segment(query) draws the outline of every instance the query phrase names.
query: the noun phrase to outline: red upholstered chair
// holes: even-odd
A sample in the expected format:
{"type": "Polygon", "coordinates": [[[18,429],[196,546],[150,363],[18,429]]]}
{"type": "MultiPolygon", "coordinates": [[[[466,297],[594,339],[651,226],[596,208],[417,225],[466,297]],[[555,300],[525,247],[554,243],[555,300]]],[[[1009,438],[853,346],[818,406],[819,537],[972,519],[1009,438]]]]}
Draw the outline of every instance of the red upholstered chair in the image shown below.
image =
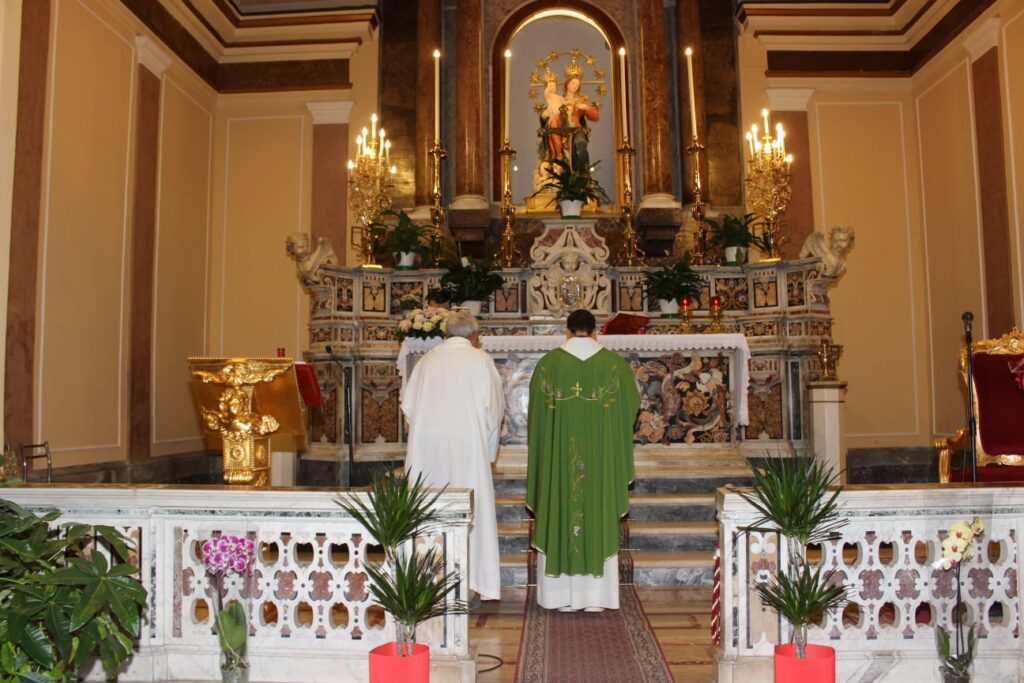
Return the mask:
{"type": "MultiPolygon", "coordinates": [[[[973,377],[975,413],[977,417],[976,451],[977,455],[977,480],[988,482],[1024,482],[1024,392],[1011,369],[1024,357],[1024,334],[1015,327],[1001,338],[979,341],[973,345],[973,377]]],[[[959,429],[953,438],[938,438],[935,442],[939,457],[939,479],[940,483],[972,481],[971,464],[965,460],[958,468],[953,466],[954,460],[959,461],[967,435],[967,429],[959,429]]],[[[966,346],[959,355],[960,372],[966,383],[967,367],[966,346]]]]}

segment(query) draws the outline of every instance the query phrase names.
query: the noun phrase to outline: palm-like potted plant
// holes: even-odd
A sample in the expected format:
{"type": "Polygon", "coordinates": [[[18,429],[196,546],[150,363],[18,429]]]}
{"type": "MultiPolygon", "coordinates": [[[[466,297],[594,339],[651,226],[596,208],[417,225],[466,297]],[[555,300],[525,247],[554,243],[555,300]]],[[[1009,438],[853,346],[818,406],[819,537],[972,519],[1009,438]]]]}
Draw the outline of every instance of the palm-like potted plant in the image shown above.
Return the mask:
{"type": "Polygon", "coordinates": [[[373,597],[394,619],[396,642],[379,647],[370,652],[370,683],[390,681],[427,681],[429,677],[429,647],[414,642],[417,623],[448,613],[466,613],[467,603],[450,597],[459,585],[459,574],[445,571],[443,557],[433,548],[421,553],[415,551],[416,538],[439,523],[438,498],[443,491],[426,490],[421,474],[411,484],[408,477],[389,470],[375,479],[368,493],[368,505],[353,495],[342,495],[337,503],[361,525],[384,550],[385,560],[382,564],[366,562],[364,566],[372,584],[373,597]]]}
{"type": "Polygon", "coordinates": [[[393,218],[391,221],[372,224],[384,236],[378,243],[378,255],[390,254],[394,257],[396,267],[400,269],[410,269],[414,267],[416,256],[424,254],[426,250],[426,246],[424,242],[428,232],[428,228],[416,224],[407,213],[401,210],[387,210],[381,215],[393,218]]]}
{"type": "Polygon", "coordinates": [[[769,458],[759,465],[750,460],[754,481],[752,489],[739,494],[762,515],[747,531],[776,532],[786,543],[786,568],[779,570],[774,578],[756,587],[762,603],[778,612],[792,627],[791,643],[775,647],[775,678],[776,682],[797,680],[818,683],[834,682],[836,652],[831,647],[807,644],[807,627],[827,611],[834,610],[846,600],[847,587],[837,577],[834,571],[820,566],[812,569],[807,560],[807,544],[820,543],[833,537],[847,521],[840,516],[839,495],[842,487],[833,487],[837,479],[831,469],[821,465],[811,456],[791,458],[769,458]]]}
{"type": "Polygon", "coordinates": [[[146,604],[146,591],[139,580],[132,542],[113,527],[72,523],[58,529],[50,525],[60,516],[54,511],[38,516],[5,499],[0,502],[0,677],[3,681],[80,681],[79,674],[92,660],[99,658],[108,681],[116,681],[120,667],[133,656],[134,642],[140,635],[141,614],[146,604]]]}
{"type": "Polygon", "coordinates": [[[448,271],[440,279],[440,287],[429,294],[430,299],[439,303],[449,303],[455,305],[461,305],[475,315],[479,315],[483,301],[487,300],[492,294],[503,286],[504,280],[489,259],[483,259],[475,262],[467,257],[448,256],[440,265],[448,271]]]}
{"type": "Polygon", "coordinates": [[[591,201],[599,206],[601,202],[612,203],[609,198],[592,173],[597,166],[596,162],[591,168],[575,172],[566,161],[559,159],[552,159],[547,181],[539,187],[532,197],[548,191],[554,191],[553,202],[558,202],[562,218],[579,218],[583,205],[591,201]]]}
{"type": "Polygon", "coordinates": [[[750,246],[762,247],[760,238],[754,235],[751,228],[757,219],[756,214],[748,213],[741,218],[727,214],[722,216],[717,220],[710,218],[705,218],[705,222],[709,225],[711,232],[710,245],[722,248],[726,263],[742,265],[747,262],[747,253],[750,246]]]}
{"type": "Polygon", "coordinates": [[[704,278],[694,271],[691,264],[691,256],[688,251],[682,258],[657,270],[645,272],[647,294],[650,305],[658,304],[663,315],[673,315],[678,312],[679,300],[686,295],[695,301],[699,297],[704,278]]]}

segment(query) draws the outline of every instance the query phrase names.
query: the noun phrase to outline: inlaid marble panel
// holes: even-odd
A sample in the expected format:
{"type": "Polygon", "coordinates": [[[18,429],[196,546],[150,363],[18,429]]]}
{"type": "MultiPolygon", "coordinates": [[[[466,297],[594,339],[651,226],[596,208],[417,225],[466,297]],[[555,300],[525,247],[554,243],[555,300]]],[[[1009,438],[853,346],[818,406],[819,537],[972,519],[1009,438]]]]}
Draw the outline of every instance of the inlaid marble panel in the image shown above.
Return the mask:
{"type": "Polygon", "coordinates": [[[616,286],[618,297],[617,303],[619,311],[630,312],[644,312],[644,288],[645,276],[641,273],[620,273],[616,286]]]}
{"type": "Polygon", "coordinates": [[[806,302],[805,294],[804,275],[803,271],[786,272],[787,299],[787,307],[797,307],[804,306],[806,302]]]}
{"type": "Polygon", "coordinates": [[[717,277],[715,280],[715,293],[721,297],[723,310],[729,310],[746,311],[748,308],[748,284],[746,278],[739,277],[735,278],[731,277],[717,277]]]}
{"type": "Polygon", "coordinates": [[[365,362],[362,367],[362,374],[360,380],[360,398],[361,418],[360,441],[364,443],[399,443],[400,427],[400,413],[399,398],[401,383],[396,367],[393,362],[365,362]]]}
{"type": "Polygon", "coordinates": [[[773,270],[758,271],[751,280],[751,285],[753,289],[752,296],[752,304],[755,309],[770,308],[775,308],[779,306],[778,287],[777,273],[774,269],[773,270]]]}
{"type": "Polygon", "coordinates": [[[353,312],[354,306],[354,283],[352,278],[346,277],[336,277],[335,312],[345,312],[349,313],[353,312]]]}
{"type": "Polygon", "coordinates": [[[388,313],[388,303],[387,299],[388,281],[388,277],[383,274],[364,274],[362,278],[362,298],[361,309],[363,313],[372,314],[384,314],[388,313]]]}
{"type": "Polygon", "coordinates": [[[723,355],[703,356],[695,352],[691,354],[675,354],[650,358],[642,358],[635,354],[629,357],[641,394],[641,404],[634,437],[635,443],[723,443],[732,441],[730,379],[730,359],[723,355]]]}
{"type": "Polygon", "coordinates": [[[422,306],[423,299],[425,295],[423,282],[415,281],[404,281],[400,282],[392,282],[391,289],[390,313],[394,315],[401,315],[402,313],[400,302],[403,297],[408,296],[416,297],[422,306]]]}
{"type": "Polygon", "coordinates": [[[749,424],[745,428],[745,435],[747,439],[767,438],[772,439],[782,439],[784,435],[783,416],[783,400],[782,383],[777,376],[770,376],[766,378],[758,378],[752,377],[748,393],[749,424]]]}

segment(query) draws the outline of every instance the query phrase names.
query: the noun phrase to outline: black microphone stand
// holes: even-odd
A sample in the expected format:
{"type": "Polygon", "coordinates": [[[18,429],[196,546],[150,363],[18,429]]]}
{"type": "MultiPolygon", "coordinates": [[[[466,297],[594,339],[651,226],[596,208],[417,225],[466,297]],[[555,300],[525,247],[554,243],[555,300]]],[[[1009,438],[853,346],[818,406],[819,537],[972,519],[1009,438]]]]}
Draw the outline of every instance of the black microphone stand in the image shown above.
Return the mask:
{"type": "Polygon", "coordinates": [[[343,386],[343,438],[348,446],[348,466],[347,481],[343,482],[339,480],[339,484],[351,489],[353,476],[354,460],[354,435],[352,409],[352,368],[345,366],[342,362],[334,353],[332,347],[328,345],[325,350],[329,357],[341,370],[341,375],[343,386]]]}
{"type": "Polygon", "coordinates": [[[973,371],[973,352],[972,327],[974,315],[969,311],[962,313],[966,346],[966,376],[968,411],[968,442],[964,448],[964,456],[969,452],[972,471],[972,481],[977,483],[977,458],[976,445],[977,427],[974,400],[973,371]]]}

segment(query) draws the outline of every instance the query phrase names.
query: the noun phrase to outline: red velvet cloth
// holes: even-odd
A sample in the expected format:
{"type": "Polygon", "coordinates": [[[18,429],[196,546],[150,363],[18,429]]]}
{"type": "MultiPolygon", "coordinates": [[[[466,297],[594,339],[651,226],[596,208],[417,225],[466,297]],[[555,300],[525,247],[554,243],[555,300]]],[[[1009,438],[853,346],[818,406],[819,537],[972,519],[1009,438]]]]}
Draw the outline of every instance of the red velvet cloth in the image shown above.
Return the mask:
{"type": "Polygon", "coordinates": [[[1018,387],[1015,374],[1011,373],[1011,367],[1017,364],[1024,355],[975,353],[973,370],[978,402],[978,428],[983,449],[988,455],[1024,454],[1024,424],[1020,421],[1024,414],[1024,392],[1018,387]]]}
{"type": "Polygon", "coordinates": [[[320,408],[323,404],[323,399],[317,379],[315,369],[313,365],[306,363],[295,362],[295,368],[296,376],[300,394],[306,407],[309,408],[320,408]]]}
{"type": "MultiPolygon", "coordinates": [[[[1024,483],[1024,467],[1004,465],[991,465],[977,468],[977,481],[993,483],[1024,483]]],[[[951,469],[950,482],[972,482],[972,471],[970,467],[951,469]]]]}

